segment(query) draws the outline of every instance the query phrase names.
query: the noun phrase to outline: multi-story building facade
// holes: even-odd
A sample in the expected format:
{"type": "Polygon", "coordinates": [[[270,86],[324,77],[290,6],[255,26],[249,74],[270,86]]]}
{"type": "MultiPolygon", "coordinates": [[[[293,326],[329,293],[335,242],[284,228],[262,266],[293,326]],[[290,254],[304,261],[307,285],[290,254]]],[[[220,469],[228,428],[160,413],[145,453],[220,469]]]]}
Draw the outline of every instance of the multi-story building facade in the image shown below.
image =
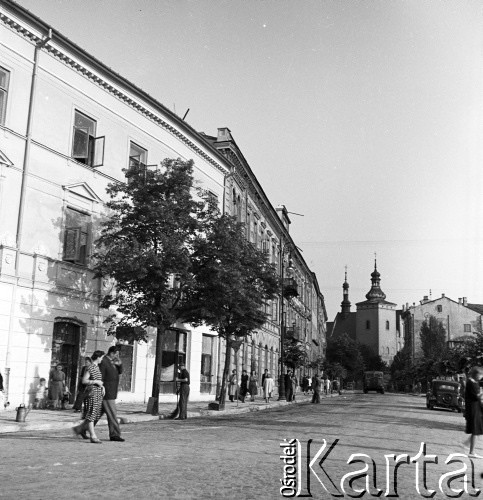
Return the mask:
{"type": "Polygon", "coordinates": [[[479,304],[472,304],[468,302],[466,297],[459,298],[457,302],[443,295],[436,299],[431,299],[425,295],[419,304],[408,305],[404,306],[402,316],[404,322],[405,340],[405,345],[409,349],[412,360],[416,359],[422,355],[420,334],[423,322],[429,322],[429,318],[432,316],[444,326],[446,334],[446,340],[449,345],[453,345],[464,340],[466,338],[471,338],[476,332],[481,332],[482,325],[483,305],[479,304]]]}
{"type": "MultiPolygon", "coordinates": [[[[182,119],[140,89],[84,51],[33,14],[14,3],[7,0],[0,5],[0,365],[11,406],[29,401],[40,377],[48,379],[51,367],[58,363],[64,364],[70,390],[74,394],[83,357],[98,349],[106,350],[116,340],[106,334],[106,312],[99,307],[100,299],[112,284],[107,280],[95,279],[90,267],[97,220],[105,215],[106,189],[109,184],[126,180],[123,170],[137,164],[158,165],[165,157],[194,159],[196,181],[217,196],[220,204],[244,214],[250,237],[259,247],[266,249],[274,262],[283,254],[287,241],[294,245],[251,171],[249,183],[238,172],[233,158],[229,158],[206,136],[197,132],[182,119]]],[[[169,399],[174,398],[175,386],[174,379],[178,363],[184,360],[191,373],[191,397],[211,399],[216,392],[218,369],[224,348],[215,333],[206,328],[177,324],[166,334],[163,346],[161,392],[169,399]]],[[[148,342],[122,346],[121,354],[125,368],[121,381],[120,400],[146,400],[151,394],[155,346],[152,334],[148,342]]],[[[244,352],[261,372],[266,366],[275,371],[278,366],[280,330],[280,305],[275,301],[270,305],[271,319],[244,352]]],[[[315,292],[304,300],[314,309],[324,303],[322,296],[303,259],[294,251],[298,282],[305,287],[314,287],[315,292]]],[[[321,345],[324,332],[323,314],[311,315],[310,337],[321,345]]],[[[295,319],[304,326],[310,323],[308,311],[295,319]]]]}

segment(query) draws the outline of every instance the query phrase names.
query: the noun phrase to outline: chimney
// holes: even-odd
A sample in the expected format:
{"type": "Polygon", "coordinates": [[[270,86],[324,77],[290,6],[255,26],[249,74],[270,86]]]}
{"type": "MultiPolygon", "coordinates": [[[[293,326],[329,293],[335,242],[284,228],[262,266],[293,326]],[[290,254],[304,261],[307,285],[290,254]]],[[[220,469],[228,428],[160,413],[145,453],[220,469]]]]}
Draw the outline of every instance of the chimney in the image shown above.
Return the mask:
{"type": "Polygon", "coordinates": [[[461,306],[462,302],[462,298],[458,298],[458,304],[460,304],[461,306]]]}
{"type": "Polygon", "coordinates": [[[467,307],[468,303],[467,301],[467,297],[463,297],[462,300],[463,298],[463,306],[467,307]]]}
{"type": "Polygon", "coordinates": [[[428,301],[428,296],[423,296],[423,298],[420,302],[421,305],[423,305],[423,304],[428,302],[429,300],[428,301]]]}
{"type": "Polygon", "coordinates": [[[445,298],[445,294],[443,292],[441,295],[442,298],[445,298]]]}

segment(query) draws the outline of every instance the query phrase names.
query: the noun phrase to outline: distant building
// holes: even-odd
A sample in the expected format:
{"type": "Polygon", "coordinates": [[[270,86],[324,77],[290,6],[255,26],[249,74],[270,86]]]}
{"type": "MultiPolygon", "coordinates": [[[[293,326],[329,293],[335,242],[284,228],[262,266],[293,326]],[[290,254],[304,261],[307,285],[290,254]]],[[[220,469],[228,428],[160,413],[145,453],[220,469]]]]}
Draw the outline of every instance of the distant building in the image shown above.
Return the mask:
{"type": "Polygon", "coordinates": [[[366,295],[367,300],[356,303],[357,311],[351,313],[351,303],[349,299],[349,285],[346,272],[343,287],[343,299],[341,303],[341,310],[336,316],[334,322],[327,322],[327,333],[328,339],[337,337],[346,334],[354,340],[373,349],[374,353],[379,354],[384,361],[390,364],[396,353],[403,348],[403,340],[401,320],[401,311],[396,309],[396,304],[385,300],[386,296],[380,286],[380,274],[377,270],[377,262],[375,261],[374,270],[371,275],[372,287],[366,295]]]}
{"type": "Polygon", "coordinates": [[[466,297],[459,298],[457,302],[443,295],[439,298],[431,300],[425,295],[418,305],[408,306],[404,307],[402,316],[404,321],[405,341],[406,345],[410,348],[411,355],[413,360],[422,356],[420,336],[421,327],[424,321],[428,321],[431,316],[435,317],[437,321],[442,323],[446,332],[446,339],[449,345],[454,345],[473,335],[482,328],[483,304],[469,304],[466,297]]]}

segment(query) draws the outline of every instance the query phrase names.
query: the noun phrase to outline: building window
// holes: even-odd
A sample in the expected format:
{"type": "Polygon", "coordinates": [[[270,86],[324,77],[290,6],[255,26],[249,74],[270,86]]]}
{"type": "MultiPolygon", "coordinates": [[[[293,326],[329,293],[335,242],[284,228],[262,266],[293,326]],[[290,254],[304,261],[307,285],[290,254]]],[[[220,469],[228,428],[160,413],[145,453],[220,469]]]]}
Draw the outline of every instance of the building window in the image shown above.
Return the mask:
{"type": "Polygon", "coordinates": [[[67,207],[66,211],[64,237],[64,243],[63,260],[82,265],[86,265],[88,254],[88,247],[90,238],[91,224],[90,216],[86,214],[67,207]]]}
{"type": "Polygon", "coordinates": [[[386,330],[389,330],[390,328],[390,324],[388,320],[386,322],[386,330]]]}
{"type": "Polygon", "coordinates": [[[0,125],[4,125],[5,121],[7,102],[9,82],[10,78],[10,72],[0,66],[0,125]]]}
{"type": "Polygon", "coordinates": [[[99,167],[103,165],[104,157],[104,149],[105,137],[95,137],[96,131],[96,121],[76,110],[75,114],[73,136],[72,157],[78,161],[92,167],[99,167]]]}
{"type": "Polygon", "coordinates": [[[130,142],[129,163],[129,168],[130,174],[128,177],[128,185],[130,178],[134,175],[139,175],[145,178],[146,172],[147,154],[147,150],[143,148],[132,142],[130,142]],[[135,174],[131,173],[131,172],[135,172],[135,174]]]}
{"type": "Polygon", "coordinates": [[[370,324],[370,320],[366,320],[366,329],[369,330],[371,326],[370,324]]]}
{"type": "Polygon", "coordinates": [[[437,305],[437,312],[442,312],[443,308],[442,309],[442,305],[437,305]]]}
{"type": "Polygon", "coordinates": [[[471,324],[464,324],[464,332],[469,333],[471,333],[472,329],[471,328],[471,324]]]}
{"type": "Polygon", "coordinates": [[[213,354],[214,337],[203,334],[202,339],[201,369],[201,382],[200,391],[203,393],[211,393],[212,384],[213,366],[212,368],[213,354]]]}

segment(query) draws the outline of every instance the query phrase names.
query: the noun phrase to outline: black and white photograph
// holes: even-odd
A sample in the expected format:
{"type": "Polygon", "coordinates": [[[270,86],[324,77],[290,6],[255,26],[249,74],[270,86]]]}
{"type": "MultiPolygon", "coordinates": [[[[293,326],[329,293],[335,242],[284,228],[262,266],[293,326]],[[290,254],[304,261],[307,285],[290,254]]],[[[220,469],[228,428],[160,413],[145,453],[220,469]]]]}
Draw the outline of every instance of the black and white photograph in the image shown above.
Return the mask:
{"type": "Polygon", "coordinates": [[[0,481],[0,500],[100,499],[239,500],[386,498],[415,499],[483,498],[483,0],[0,0],[0,481]]]}

